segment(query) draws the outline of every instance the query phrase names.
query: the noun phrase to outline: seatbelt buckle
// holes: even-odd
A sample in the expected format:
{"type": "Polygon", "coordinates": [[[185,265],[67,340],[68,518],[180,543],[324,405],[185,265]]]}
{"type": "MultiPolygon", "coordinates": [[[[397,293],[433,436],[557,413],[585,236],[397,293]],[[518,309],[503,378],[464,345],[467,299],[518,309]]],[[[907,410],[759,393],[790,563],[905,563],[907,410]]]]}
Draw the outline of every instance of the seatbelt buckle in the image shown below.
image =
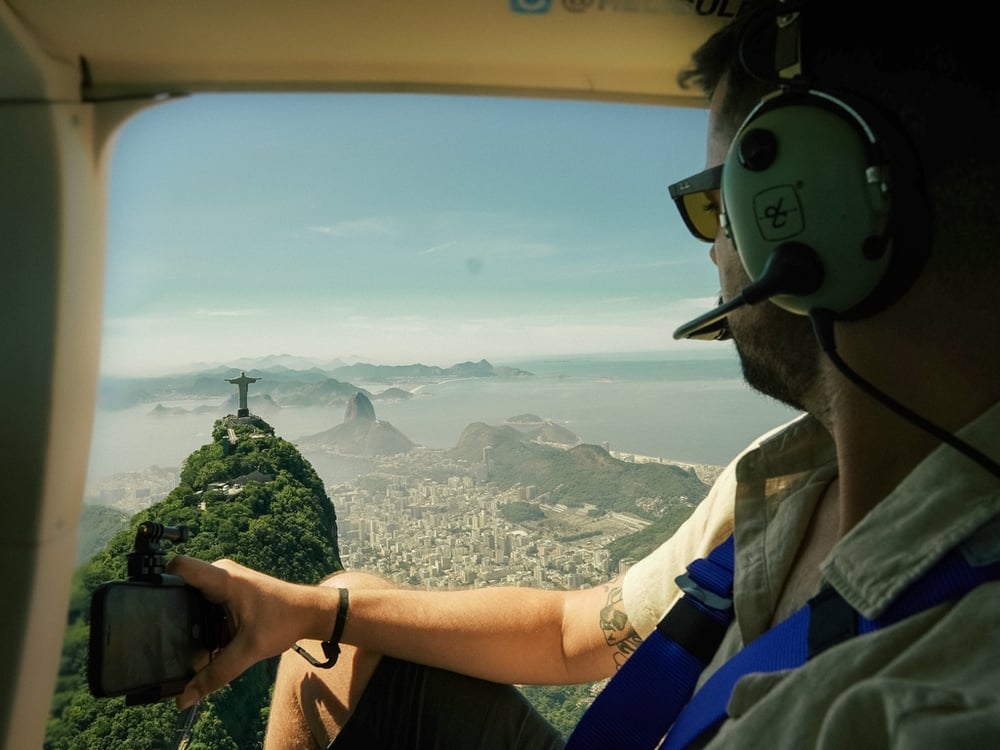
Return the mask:
{"type": "Polygon", "coordinates": [[[691,577],[687,571],[675,578],[675,583],[683,593],[708,608],[722,612],[732,608],[733,600],[718,594],[704,587],[691,577]]]}

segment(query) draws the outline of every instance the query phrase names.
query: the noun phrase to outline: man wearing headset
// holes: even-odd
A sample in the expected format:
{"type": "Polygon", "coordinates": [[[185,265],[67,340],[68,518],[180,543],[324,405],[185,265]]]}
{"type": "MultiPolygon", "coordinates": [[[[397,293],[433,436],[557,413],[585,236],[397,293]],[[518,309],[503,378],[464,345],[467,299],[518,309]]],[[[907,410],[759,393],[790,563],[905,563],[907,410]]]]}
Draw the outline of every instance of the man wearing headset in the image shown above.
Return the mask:
{"type": "MultiPolygon", "coordinates": [[[[719,308],[680,328],[676,337],[733,337],[749,384],[809,414],[751,448],[731,466],[693,523],[627,574],[620,598],[543,601],[524,591],[521,600],[488,590],[449,595],[367,588],[362,574],[334,578],[325,587],[294,587],[231,564],[215,566],[178,558],[173,570],[231,609],[239,631],[234,642],[191,682],[178,703],[189,705],[258,660],[284,651],[297,639],[327,639],[345,644],[340,663],[326,674],[283,657],[268,741],[333,737],[357,708],[383,699],[389,717],[420,692],[413,684],[362,691],[383,653],[500,681],[580,681],[602,672],[587,660],[601,634],[577,644],[531,636],[607,620],[651,643],[664,634],[703,654],[695,697],[641,743],[628,732],[649,714],[668,713],[660,702],[644,707],[641,680],[607,722],[613,729],[573,735],[570,747],[654,747],[669,728],[665,747],[983,747],[1000,735],[1000,586],[994,580],[1000,573],[1000,355],[996,285],[1000,269],[998,100],[991,34],[973,19],[857,0],[748,3],[737,19],[698,50],[688,81],[705,89],[712,105],[706,171],[672,186],[671,192],[694,235],[709,242],[723,288],[719,308]],[[704,647],[700,628],[655,627],[672,600],[679,551],[705,553],[699,534],[719,537],[735,504],[735,621],[719,628],[720,643],[704,647]],[[760,642],[778,643],[763,664],[755,660],[760,642]],[[770,637],[804,621],[803,634],[770,637]],[[613,603],[618,617],[602,617],[601,609],[613,603]],[[693,718],[691,708],[700,701],[710,708],[693,718]],[[719,680],[729,680],[713,699],[711,688],[719,680]]],[[[559,739],[530,728],[522,746],[491,733],[473,746],[558,747],[559,739]]],[[[725,589],[715,601],[688,578],[684,587],[699,599],[694,618],[728,609],[725,589]]],[[[475,703],[458,722],[475,727],[494,707],[475,703]]],[[[455,712],[431,701],[422,711],[455,712]]],[[[619,676],[646,657],[631,656],[619,676]]],[[[658,676],[673,668],[671,663],[651,669],[658,676]]]]}

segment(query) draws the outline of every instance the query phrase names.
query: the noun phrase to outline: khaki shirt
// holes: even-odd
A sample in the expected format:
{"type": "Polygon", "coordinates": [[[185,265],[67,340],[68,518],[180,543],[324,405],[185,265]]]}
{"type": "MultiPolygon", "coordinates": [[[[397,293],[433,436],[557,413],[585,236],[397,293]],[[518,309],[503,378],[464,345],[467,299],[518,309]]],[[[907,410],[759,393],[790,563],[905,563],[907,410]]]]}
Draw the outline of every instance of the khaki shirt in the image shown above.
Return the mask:
{"type": "MultiPolygon", "coordinates": [[[[730,718],[706,747],[721,748],[984,748],[1000,745],[1000,582],[982,585],[956,603],[942,604],[875,633],[856,637],[827,650],[799,669],[772,674],[749,674],[738,682],[727,707],[730,718]]],[[[956,544],[983,563],[1000,559],[1000,481],[949,446],[941,446],[834,547],[821,566],[822,583],[831,585],[867,619],[879,616],[902,589],[915,581],[956,544]]],[[[742,647],[767,629],[817,501],[836,470],[833,444],[824,429],[809,417],[800,419],[745,454],[735,465],[736,576],[734,597],[737,617],[702,681],[742,647]]],[[[1000,457],[1000,407],[996,405],[958,434],[987,455],[1000,457]]]]}

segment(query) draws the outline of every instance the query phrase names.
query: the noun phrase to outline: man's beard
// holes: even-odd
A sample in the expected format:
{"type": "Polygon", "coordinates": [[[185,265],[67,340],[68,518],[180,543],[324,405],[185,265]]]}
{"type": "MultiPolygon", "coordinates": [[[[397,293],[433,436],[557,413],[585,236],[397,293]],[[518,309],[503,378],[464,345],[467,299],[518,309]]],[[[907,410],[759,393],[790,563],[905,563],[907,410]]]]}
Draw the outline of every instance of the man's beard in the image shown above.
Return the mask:
{"type": "Polygon", "coordinates": [[[750,387],[797,410],[808,411],[809,394],[815,393],[820,370],[819,365],[820,352],[808,318],[784,311],[765,301],[754,309],[741,311],[730,323],[744,378],[750,387]]]}

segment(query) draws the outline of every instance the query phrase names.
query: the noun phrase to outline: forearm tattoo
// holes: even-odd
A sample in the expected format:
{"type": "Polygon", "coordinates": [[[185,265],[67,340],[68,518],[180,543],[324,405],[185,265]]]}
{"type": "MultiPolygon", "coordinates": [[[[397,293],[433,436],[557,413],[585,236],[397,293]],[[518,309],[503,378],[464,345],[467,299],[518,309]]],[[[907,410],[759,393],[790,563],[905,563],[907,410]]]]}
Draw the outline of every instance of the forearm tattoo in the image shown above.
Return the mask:
{"type": "Polygon", "coordinates": [[[622,588],[617,580],[606,584],[604,588],[607,594],[607,602],[600,612],[600,626],[606,642],[613,650],[613,658],[617,669],[621,667],[629,656],[638,648],[642,640],[633,628],[624,609],[622,599],[622,588]]]}

